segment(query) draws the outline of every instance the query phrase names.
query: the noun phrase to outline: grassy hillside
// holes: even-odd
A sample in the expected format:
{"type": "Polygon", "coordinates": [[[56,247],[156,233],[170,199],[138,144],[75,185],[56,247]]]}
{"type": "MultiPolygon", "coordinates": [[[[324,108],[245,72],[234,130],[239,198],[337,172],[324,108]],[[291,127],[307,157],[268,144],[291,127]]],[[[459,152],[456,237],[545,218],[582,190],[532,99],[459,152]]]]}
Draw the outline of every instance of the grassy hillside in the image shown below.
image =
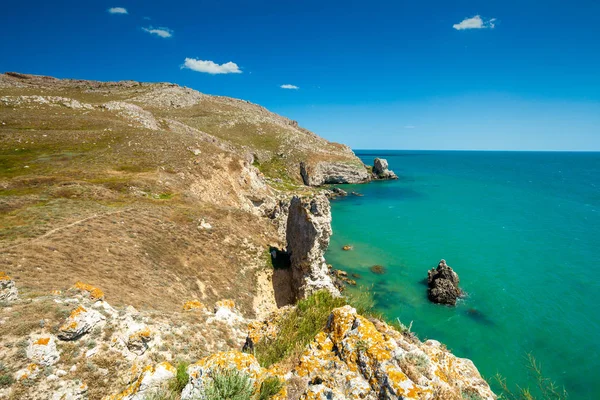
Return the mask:
{"type": "Polygon", "coordinates": [[[0,264],[24,286],[41,292],[68,287],[79,279],[106,288],[115,303],[166,309],[179,305],[188,298],[198,298],[208,302],[222,298],[235,298],[246,313],[252,314],[257,295],[256,272],[266,267],[265,249],[279,241],[275,225],[265,217],[280,191],[303,191],[298,167],[299,161],[324,159],[361,164],[347,147],[329,142],[301,128],[294,122],[245,101],[205,95],[190,89],[168,84],[78,81],[17,74],[3,74],[0,81],[0,264]],[[203,219],[213,227],[209,230],[199,227],[203,219]]]}

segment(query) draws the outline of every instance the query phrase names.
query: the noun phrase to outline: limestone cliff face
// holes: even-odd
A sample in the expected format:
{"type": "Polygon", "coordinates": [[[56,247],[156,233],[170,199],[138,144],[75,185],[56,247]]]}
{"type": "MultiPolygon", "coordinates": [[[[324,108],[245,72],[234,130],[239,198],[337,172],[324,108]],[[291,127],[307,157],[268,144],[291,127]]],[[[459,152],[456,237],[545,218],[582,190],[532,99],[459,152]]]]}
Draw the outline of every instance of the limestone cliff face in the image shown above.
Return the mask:
{"type": "Polygon", "coordinates": [[[320,186],[324,184],[336,184],[361,183],[369,181],[370,177],[365,167],[359,161],[354,163],[341,161],[337,162],[325,161],[321,161],[310,164],[306,162],[300,162],[300,171],[304,184],[308,186],[320,186]]]}
{"type": "Polygon", "coordinates": [[[329,202],[325,195],[321,194],[309,199],[303,199],[297,196],[292,198],[289,207],[286,232],[287,250],[290,255],[292,274],[292,289],[297,299],[319,290],[325,289],[339,296],[339,292],[335,287],[329,274],[324,257],[324,253],[328,247],[331,234],[331,214],[329,202]]]}

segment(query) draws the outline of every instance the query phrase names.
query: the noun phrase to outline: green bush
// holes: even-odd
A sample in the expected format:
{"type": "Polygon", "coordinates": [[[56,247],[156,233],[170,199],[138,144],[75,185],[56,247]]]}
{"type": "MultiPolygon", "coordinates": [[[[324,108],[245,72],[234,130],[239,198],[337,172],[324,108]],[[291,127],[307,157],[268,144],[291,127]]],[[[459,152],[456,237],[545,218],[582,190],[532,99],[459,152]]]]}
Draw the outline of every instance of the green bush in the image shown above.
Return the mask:
{"type": "Polygon", "coordinates": [[[262,383],[258,395],[256,396],[257,400],[267,400],[279,393],[283,386],[283,382],[279,378],[275,377],[267,377],[262,383]]]}
{"type": "Polygon", "coordinates": [[[206,400],[250,400],[252,393],[252,385],[249,376],[237,370],[234,369],[230,370],[224,370],[214,373],[212,381],[207,386],[205,392],[206,400]]]}

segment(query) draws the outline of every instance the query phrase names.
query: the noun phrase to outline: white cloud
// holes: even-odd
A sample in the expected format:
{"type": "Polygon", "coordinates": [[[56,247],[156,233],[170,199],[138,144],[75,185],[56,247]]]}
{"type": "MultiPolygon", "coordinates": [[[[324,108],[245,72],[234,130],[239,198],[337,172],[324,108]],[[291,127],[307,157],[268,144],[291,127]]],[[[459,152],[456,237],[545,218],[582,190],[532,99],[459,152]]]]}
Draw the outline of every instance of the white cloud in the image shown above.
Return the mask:
{"type": "Polygon", "coordinates": [[[106,10],[111,14],[128,14],[128,12],[125,8],[121,7],[113,7],[106,10]]]}
{"type": "Polygon", "coordinates": [[[181,67],[182,69],[186,68],[194,71],[212,74],[221,74],[238,73],[242,73],[237,64],[231,61],[223,64],[218,64],[212,61],[208,60],[202,60],[190,58],[186,58],[184,63],[181,67]]]}
{"type": "Polygon", "coordinates": [[[165,27],[161,27],[157,28],[150,27],[148,28],[141,28],[146,32],[156,35],[162,38],[168,38],[172,37],[173,33],[174,32],[170,29],[165,27]]]}
{"type": "Polygon", "coordinates": [[[294,85],[288,84],[284,84],[279,87],[283,89],[287,89],[298,90],[299,88],[299,87],[294,85]]]}
{"type": "Polygon", "coordinates": [[[474,29],[494,29],[495,25],[496,18],[492,18],[488,20],[482,19],[480,15],[473,16],[475,17],[465,19],[459,23],[453,25],[453,28],[457,30],[474,29]]]}

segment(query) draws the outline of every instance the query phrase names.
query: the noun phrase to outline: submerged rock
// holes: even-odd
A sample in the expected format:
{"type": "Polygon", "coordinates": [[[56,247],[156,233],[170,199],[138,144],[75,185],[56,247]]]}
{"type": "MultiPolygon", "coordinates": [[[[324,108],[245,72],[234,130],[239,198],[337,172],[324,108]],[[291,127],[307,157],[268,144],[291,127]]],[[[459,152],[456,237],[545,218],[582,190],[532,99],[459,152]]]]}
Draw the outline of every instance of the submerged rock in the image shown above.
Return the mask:
{"type": "Polygon", "coordinates": [[[427,281],[429,286],[428,293],[428,297],[432,302],[440,304],[455,305],[458,298],[462,293],[458,286],[459,284],[459,278],[452,268],[446,264],[446,261],[442,259],[439,263],[437,268],[432,269],[428,271],[428,277],[427,281]]]}
{"type": "Polygon", "coordinates": [[[398,179],[397,175],[392,171],[388,169],[388,164],[387,159],[375,158],[373,168],[372,170],[374,179],[379,179],[383,180],[388,179],[398,179]]]}
{"type": "Polygon", "coordinates": [[[372,272],[376,274],[381,275],[385,273],[386,272],[384,267],[380,265],[375,265],[370,268],[371,272],[372,272]]]}
{"type": "Polygon", "coordinates": [[[295,196],[290,202],[286,233],[287,243],[287,251],[290,255],[290,259],[292,271],[292,289],[296,298],[301,298],[318,290],[325,289],[336,295],[340,295],[332,280],[325,262],[324,254],[329,244],[330,237],[332,233],[331,226],[331,215],[329,201],[324,195],[320,194],[310,199],[305,199],[295,196]]]}

